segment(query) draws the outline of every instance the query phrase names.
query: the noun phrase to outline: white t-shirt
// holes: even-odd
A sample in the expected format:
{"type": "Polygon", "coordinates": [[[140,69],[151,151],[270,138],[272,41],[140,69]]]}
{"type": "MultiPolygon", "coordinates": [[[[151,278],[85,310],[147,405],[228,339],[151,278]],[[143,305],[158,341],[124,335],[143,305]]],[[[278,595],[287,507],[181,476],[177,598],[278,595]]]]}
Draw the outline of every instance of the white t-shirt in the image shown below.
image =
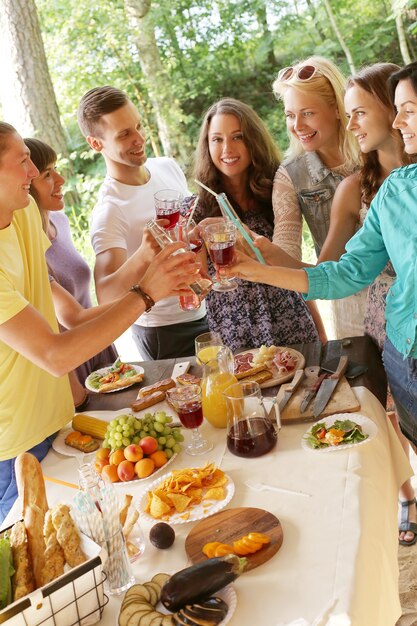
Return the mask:
{"type": "MultiPolygon", "coordinates": [[[[138,186],[122,184],[107,175],[100,189],[97,203],[92,211],[90,229],[91,241],[96,255],[112,248],[121,248],[126,250],[128,258],[137,250],[141,243],[145,225],[151,219],[155,218],[154,194],[163,189],[175,189],[181,191],[185,196],[190,194],[184,174],[174,160],[164,157],[147,159],[145,166],[150,174],[149,182],[138,186]]],[[[171,325],[201,319],[206,314],[204,301],[198,310],[190,311],[183,311],[179,306],[177,297],[171,297],[158,301],[149,313],[145,313],[139,317],[136,323],[145,327],[153,327],[171,325]]]]}

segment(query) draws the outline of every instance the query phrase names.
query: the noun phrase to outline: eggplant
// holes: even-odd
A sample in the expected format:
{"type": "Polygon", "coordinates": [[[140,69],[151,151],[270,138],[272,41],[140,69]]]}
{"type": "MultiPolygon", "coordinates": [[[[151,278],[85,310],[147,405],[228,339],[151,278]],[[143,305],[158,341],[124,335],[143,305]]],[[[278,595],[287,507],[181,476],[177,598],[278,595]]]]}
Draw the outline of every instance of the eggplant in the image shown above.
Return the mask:
{"type": "Polygon", "coordinates": [[[192,604],[205,600],[211,596],[217,591],[234,581],[237,577],[243,573],[247,562],[246,558],[240,558],[233,554],[230,554],[223,557],[219,557],[208,559],[202,562],[184,569],[173,575],[163,586],[161,592],[161,602],[169,611],[174,612],[181,608],[187,604],[192,604]]]}

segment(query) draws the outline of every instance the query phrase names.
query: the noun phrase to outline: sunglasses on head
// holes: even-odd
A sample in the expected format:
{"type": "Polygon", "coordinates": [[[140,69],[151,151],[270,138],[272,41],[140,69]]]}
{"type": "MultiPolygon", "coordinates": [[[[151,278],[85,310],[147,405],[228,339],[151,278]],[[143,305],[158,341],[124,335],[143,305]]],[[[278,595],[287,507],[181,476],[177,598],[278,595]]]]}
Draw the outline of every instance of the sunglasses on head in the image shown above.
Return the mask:
{"type": "Polygon", "coordinates": [[[318,73],[320,73],[319,69],[312,65],[302,65],[298,67],[291,66],[281,69],[278,74],[278,80],[285,81],[290,80],[295,74],[299,80],[303,81],[307,81],[311,79],[318,73]]]}

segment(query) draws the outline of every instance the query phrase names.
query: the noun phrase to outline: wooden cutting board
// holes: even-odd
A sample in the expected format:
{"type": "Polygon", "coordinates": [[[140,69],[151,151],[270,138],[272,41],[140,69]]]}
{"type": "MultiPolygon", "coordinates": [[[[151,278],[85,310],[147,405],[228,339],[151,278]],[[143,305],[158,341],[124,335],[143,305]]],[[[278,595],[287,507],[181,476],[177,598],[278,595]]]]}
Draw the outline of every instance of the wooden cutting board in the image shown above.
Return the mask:
{"type": "MultiPolygon", "coordinates": [[[[313,414],[314,397],[310,402],[306,410],[301,414],[300,406],[308,389],[312,386],[317,379],[319,374],[319,366],[305,368],[305,376],[300,385],[287,404],[281,414],[281,423],[286,424],[315,421],[322,417],[326,417],[338,413],[351,412],[355,412],[360,409],[360,405],[348,382],[344,376],[340,380],[327,405],[319,418],[315,418],[313,414]]],[[[283,384],[280,389],[277,399],[279,401],[283,394],[287,385],[283,384]]]]}
{"type": "Polygon", "coordinates": [[[206,543],[216,541],[228,544],[252,532],[264,533],[270,537],[271,542],[252,555],[246,555],[247,561],[245,572],[253,569],[266,562],[276,554],[283,542],[283,533],[281,524],[277,517],[266,510],[250,507],[242,507],[224,510],[197,523],[187,536],[185,543],[185,548],[187,555],[193,564],[204,561],[208,558],[203,554],[202,549],[206,543]]]}

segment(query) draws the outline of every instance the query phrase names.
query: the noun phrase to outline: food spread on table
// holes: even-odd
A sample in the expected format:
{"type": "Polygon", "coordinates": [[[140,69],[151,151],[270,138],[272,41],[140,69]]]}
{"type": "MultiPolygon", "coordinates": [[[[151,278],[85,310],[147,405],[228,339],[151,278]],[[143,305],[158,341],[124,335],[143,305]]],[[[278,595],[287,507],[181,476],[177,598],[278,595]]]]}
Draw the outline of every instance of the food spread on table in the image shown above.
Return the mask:
{"type": "Polygon", "coordinates": [[[109,367],[100,369],[90,374],[85,381],[85,385],[89,390],[101,393],[104,393],[120,389],[125,388],[143,380],[144,376],[144,372],[143,368],[128,363],[124,363],[118,358],[113,365],[109,367]]]}
{"type": "Polygon", "coordinates": [[[342,444],[353,444],[361,442],[367,439],[368,435],[364,433],[361,425],[348,418],[343,420],[337,420],[330,426],[326,426],[326,422],[320,422],[314,425],[306,435],[307,442],[313,449],[322,448],[326,448],[332,446],[338,446],[342,444]]]}
{"type": "Polygon", "coordinates": [[[211,507],[211,501],[225,500],[227,494],[226,485],[229,480],[225,473],[212,463],[208,463],[203,468],[187,468],[180,470],[174,470],[158,485],[154,489],[147,492],[147,502],[144,510],[153,518],[169,520],[173,514],[180,514],[181,519],[185,521],[189,519],[191,510],[197,505],[206,504],[206,512],[211,507]]]}
{"type": "MultiPolygon", "coordinates": [[[[282,531],[279,520],[266,511],[248,508],[224,510],[225,520],[200,543],[197,550],[202,560],[190,559],[193,565],[172,575],[159,573],[146,583],[132,585],[124,596],[118,620],[119,626],[202,626],[216,626],[228,616],[229,606],[223,597],[213,596],[223,590],[244,571],[263,563],[276,553],[282,542],[282,531]],[[243,513],[251,516],[252,526],[239,523],[227,525],[227,519],[245,520],[243,513]],[[167,615],[156,608],[159,601],[171,613],[167,615]],[[261,525],[267,523],[268,531],[261,525]]],[[[48,509],[43,478],[38,462],[26,453],[16,464],[19,493],[24,504],[23,521],[19,521],[0,540],[0,608],[42,586],[63,574],[67,566],[74,567],[88,559],[82,550],[77,526],[90,537],[92,529],[91,512],[102,519],[103,511],[100,501],[93,503],[88,516],[83,508],[83,493],[74,503],[74,522],[69,505],[59,504],[52,509],[48,509]]],[[[73,430],[65,435],[65,444],[85,454],[96,451],[93,469],[108,483],[123,483],[146,479],[162,468],[180,452],[183,438],[180,428],[171,426],[172,417],[164,411],[154,411],[139,417],[129,413],[116,416],[109,422],[83,414],[75,415],[72,422],[73,430]]],[[[160,550],[168,550],[175,543],[175,532],[171,525],[201,519],[205,522],[218,510],[212,505],[229,502],[234,490],[232,479],[213,463],[208,462],[202,467],[189,467],[174,470],[152,483],[136,507],[133,494],[125,495],[121,507],[116,512],[128,556],[133,560],[144,548],[131,535],[142,514],[155,521],[148,534],[150,544],[160,550]],[[197,508],[202,509],[198,516],[193,515],[197,508]]],[[[290,378],[304,363],[304,357],[295,350],[265,345],[234,357],[235,375],[238,380],[254,380],[260,383],[290,378]]],[[[360,443],[369,437],[360,424],[351,419],[338,419],[329,424],[324,421],[315,424],[305,436],[308,445],[315,449],[360,443]]],[[[143,379],[143,373],[119,360],[104,373],[100,370],[90,375],[89,382],[99,393],[127,386],[143,379]]],[[[139,389],[137,400],[130,406],[135,412],[149,407],[166,398],[166,391],[177,385],[171,377],[139,389]]],[[[176,378],[178,385],[199,384],[200,378],[186,372],[176,378]]]]}

